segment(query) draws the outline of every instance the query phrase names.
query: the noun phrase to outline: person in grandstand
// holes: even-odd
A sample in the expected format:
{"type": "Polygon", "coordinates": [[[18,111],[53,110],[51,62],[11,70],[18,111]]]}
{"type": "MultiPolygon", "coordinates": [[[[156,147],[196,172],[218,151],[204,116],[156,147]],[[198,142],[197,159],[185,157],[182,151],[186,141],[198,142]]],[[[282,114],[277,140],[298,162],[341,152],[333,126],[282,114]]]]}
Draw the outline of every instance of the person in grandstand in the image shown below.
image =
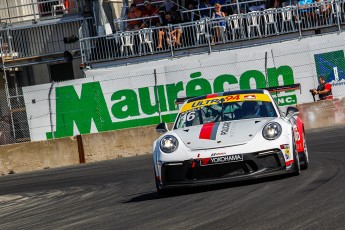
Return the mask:
{"type": "MultiPolygon", "coordinates": [[[[216,21],[215,25],[214,26],[216,37],[217,42],[220,42],[222,40],[221,35],[221,30],[225,31],[226,27],[225,26],[225,21],[223,20],[219,20],[221,21],[216,21]]],[[[215,10],[212,16],[212,19],[218,19],[225,18],[225,13],[221,11],[221,5],[218,3],[216,3],[214,7],[215,7],[215,10]]],[[[214,44],[214,36],[212,36],[212,44],[214,44]]]]}
{"type": "Polygon", "coordinates": [[[163,21],[162,27],[163,25],[164,27],[158,33],[158,44],[157,48],[160,49],[162,49],[163,48],[162,43],[164,35],[166,38],[167,44],[169,45],[176,46],[174,45],[181,46],[180,40],[181,38],[182,31],[181,27],[175,25],[179,23],[179,21],[173,18],[169,12],[166,12],[165,14],[165,18],[163,21]],[[170,29],[170,34],[167,27],[167,26],[171,26],[170,29]]]}
{"type": "Polygon", "coordinates": [[[298,1],[296,0],[282,0],[278,1],[281,3],[279,5],[282,7],[284,7],[296,5],[298,4],[298,1]]]}
{"type": "Polygon", "coordinates": [[[249,11],[261,11],[266,9],[265,1],[255,1],[257,2],[253,2],[249,4],[249,11]]]}
{"type": "Polygon", "coordinates": [[[200,19],[204,18],[208,18],[211,17],[210,12],[212,12],[208,9],[207,8],[211,7],[210,1],[208,0],[200,0],[200,4],[196,7],[200,9],[200,16],[199,14],[200,19]]]}
{"type": "Polygon", "coordinates": [[[313,92],[314,95],[319,95],[319,98],[320,100],[333,99],[332,90],[332,85],[326,82],[324,77],[322,76],[320,76],[319,79],[319,83],[320,83],[317,88],[318,89],[314,89],[313,92]]]}
{"type": "MultiPolygon", "coordinates": [[[[127,15],[127,19],[132,19],[141,18],[142,16],[142,11],[138,9],[135,3],[132,3],[130,7],[130,10],[127,15]]],[[[142,20],[132,20],[127,22],[127,30],[138,30],[140,27],[142,23],[142,20]]]]}
{"type": "Polygon", "coordinates": [[[329,19],[332,9],[332,7],[331,2],[330,2],[326,0],[319,0],[317,1],[318,5],[318,9],[316,9],[316,12],[319,19],[320,17],[320,21],[321,25],[324,25],[329,23],[329,19]]]}
{"type": "MultiPolygon", "coordinates": [[[[144,8],[142,12],[143,17],[146,17],[159,16],[159,11],[156,7],[152,5],[150,1],[146,0],[144,3],[144,8]]],[[[159,17],[154,17],[148,20],[148,24],[151,26],[157,26],[157,25],[159,22],[159,17]]]]}

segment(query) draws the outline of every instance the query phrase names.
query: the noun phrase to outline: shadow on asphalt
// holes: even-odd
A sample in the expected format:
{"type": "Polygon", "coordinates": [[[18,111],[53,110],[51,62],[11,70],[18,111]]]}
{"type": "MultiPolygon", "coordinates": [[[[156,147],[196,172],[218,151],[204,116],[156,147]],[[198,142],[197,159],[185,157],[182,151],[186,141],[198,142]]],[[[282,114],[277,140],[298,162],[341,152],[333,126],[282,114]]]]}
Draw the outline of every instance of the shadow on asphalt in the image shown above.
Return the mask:
{"type": "Polygon", "coordinates": [[[187,195],[207,192],[219,190],[247,186],[262,183],[272,182],[273,181],[287,179],[294,176],[287,174],[285,175],[280,175],[263,178],[246,180],[247,181],[231,182],[213,185],[198,186],[194,187],[190,187],[175,189],[171,189],[167,195],[162,195],[155,191],[138,195],[133,197],[128,200],[122,203],[127,203],[140,202],[159,199],[163,199],[171,197],[187,195]]]}

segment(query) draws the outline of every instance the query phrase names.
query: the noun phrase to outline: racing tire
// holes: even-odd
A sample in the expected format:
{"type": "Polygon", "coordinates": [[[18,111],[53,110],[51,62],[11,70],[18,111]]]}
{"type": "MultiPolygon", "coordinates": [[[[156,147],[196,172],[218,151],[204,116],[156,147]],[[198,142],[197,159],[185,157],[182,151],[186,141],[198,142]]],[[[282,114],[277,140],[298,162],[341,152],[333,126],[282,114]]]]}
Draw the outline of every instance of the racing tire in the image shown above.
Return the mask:
{"type": "Polygon", "coordinates": [[[293,138],[293,153],[294,163],[293,161],[294,172],[292,174],[293,176],[297,176],[300,175],[301,171],[300,163],[297,150],[296,148],[296,144],[294,140],[294,136],[293,138]]]}
{"type": "Polygon", "coordinates": [[[305,134],[303,131],[303,139],[304,151],[298,153],[300,162],[300,166],[301,170],[304,170],[308,169],[309,165],[309,160],[307,147],[306,142],[305,134]]]}
{"type": "Polygon", "coordinates": [[[163,196],[167,196],[172,194],[172,190],[170,189],[163,189],[159,188],[159,181],[157,181],[156,177],[156,173],[154,169],[155,182],[156,188],[158,194],[163,196]]]}
{"type": "Polygon", "coordinates": [[[156,189],[158,194],[163,195],[167,195],[167,191],[163,189],[159,188],[158,182],[159,183],[157,180],[155,180],[156,184],[156,189]]]}

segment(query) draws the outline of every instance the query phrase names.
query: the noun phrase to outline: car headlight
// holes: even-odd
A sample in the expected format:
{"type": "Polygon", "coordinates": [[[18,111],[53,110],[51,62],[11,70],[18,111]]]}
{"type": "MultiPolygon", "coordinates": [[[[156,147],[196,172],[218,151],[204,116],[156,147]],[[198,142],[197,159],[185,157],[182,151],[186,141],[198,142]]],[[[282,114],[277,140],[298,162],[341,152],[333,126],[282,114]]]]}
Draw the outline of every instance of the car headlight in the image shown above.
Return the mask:
{"type": "Polygon", "coordinates": [[[280,124],[275,122],[270,123],[266,124],[264,128],[263,129],[262,134],[265,139],[270,140],[274,140],[278,138],[281,134],[282,132],[282,128],[280,124]]]}
{"type": "Polygon", "coordinates": [[[168,136],[163,137],[160,142],[160,147],[163,152],[167,153],[171,153],[175,151],[178,147],[178,141],[176,137],[170,135],[166,135],[168,136]]]}

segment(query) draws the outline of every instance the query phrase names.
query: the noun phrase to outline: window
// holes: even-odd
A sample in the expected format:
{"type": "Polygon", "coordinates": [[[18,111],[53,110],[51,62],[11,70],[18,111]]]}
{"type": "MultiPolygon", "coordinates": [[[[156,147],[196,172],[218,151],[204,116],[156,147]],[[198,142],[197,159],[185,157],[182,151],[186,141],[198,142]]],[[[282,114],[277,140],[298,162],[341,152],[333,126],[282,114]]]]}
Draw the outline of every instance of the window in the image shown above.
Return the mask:
{"type": "Polygon", "coordinates": [[[74,79],[74,74],[73,69],[72,62],[69,62],[65,63],[55,64],[49,65],[49,69],[51,78],[51,80],[57,82],[61,81],[70,80],[74,79]]]}

